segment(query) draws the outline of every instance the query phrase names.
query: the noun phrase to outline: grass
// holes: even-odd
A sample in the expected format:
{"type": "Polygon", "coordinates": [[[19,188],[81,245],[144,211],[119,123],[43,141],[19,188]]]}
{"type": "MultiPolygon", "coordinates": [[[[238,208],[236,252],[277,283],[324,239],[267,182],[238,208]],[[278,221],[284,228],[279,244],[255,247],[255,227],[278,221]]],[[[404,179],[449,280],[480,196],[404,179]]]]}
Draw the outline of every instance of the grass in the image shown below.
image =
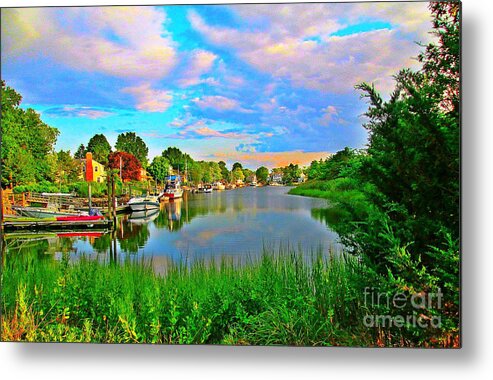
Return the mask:
{"type": "Polygon", "coordinates": [[[365,346],[374,344],[367,328],[362,327],[363,311],[360,304],[361,291],[357,286],[360,271],[359,264],[352,258],[343,256],[332,257],[314,256],[311,260],[293,251],[274,254],[265,252],[263,256],[242,266],[230,261],[210,262],[198,261],[191,265],[171,265],[163,277],[154,273],[149,262],[128,261],[118,264],[93,260],[83,257],[73,263],[66,257],[59,262],[47,257],[39,259],[31,256],[6,257],[3,274],[1,334],[4,341],[134,343],[266,345],[294,345],[327,346],[334,345],[365,346]]]}

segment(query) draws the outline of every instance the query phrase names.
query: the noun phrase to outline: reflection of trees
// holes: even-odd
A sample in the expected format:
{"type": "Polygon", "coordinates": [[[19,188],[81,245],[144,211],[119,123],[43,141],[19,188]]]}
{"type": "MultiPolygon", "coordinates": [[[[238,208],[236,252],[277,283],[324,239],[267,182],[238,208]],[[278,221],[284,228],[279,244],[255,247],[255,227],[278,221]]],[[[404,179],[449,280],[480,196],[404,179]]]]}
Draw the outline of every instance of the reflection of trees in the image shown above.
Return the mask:
{"type": "Polygon", "coordinates": [[[75,239],[66,237],[64,238],[57,238],[56,234],[52,233],[43,235],[29,234],[23,236],[7,237],[5,242],[6,248],[10,254],[25,255],[32,255],[41,258],[51,257],[50,255],[57,253],[71,253],[76,252],[74,245],[75,239]]]}
{"type": "Polygon", "coordinates": [[[186,224],[191,222],[195,217],[212,213],[223,213],[227,210],[225,198],[221,197],[213,197],[210,195],[198,195],[202,198],[195,199],[187,194],[184,198],[172,200],[164,204],[164,206],[159,215],[154,221],[155,226],[158,228],[166,228],[171,231],[178,231],[186,224]]]}
{"type": "Polygon", "coordinates": [[[150,236],[149,230],[147,224],[135,224],[127,222],[122,221],[119,226],[116,232],[116,236],[119,243],[122,251],[128,253],[137,253],[138,249],[144,247],[150,236]]]}
{"type": "Polygon", "coordinates": [[[348,211],[338,207],[332,207],[330,208],[317,208],[311,209],[311,216],[315,219],[320,221],[324,223],[331,229],[339,234],[340,234],[346,230],[350,224],[348,221],[351,220],[351,216],[348,211]]]}
{"type": "Polygon", "coordinates": [[[101,236],[96,238],[93,239],[95,240],[90,240],[92,248],[98,253],[104,253],[108,252],[111,244],[111,235],[110,233],[106,233],[101,236]]]}

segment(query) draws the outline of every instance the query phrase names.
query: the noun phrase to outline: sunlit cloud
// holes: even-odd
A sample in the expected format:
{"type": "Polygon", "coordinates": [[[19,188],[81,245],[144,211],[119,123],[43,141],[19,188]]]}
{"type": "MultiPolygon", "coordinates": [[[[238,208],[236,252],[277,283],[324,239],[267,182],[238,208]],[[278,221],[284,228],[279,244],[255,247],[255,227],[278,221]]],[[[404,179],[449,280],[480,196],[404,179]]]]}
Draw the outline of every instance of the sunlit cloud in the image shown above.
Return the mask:
{"type": "Polygon", "coordinates": [[[114,112],[109,110],[80,106],[71,106],[68,105],[60,107],[52,107],[47,109],[43,111],[43,115],[48,115],[54,117],[77,117],[93,119],[98,119],[108,117],[116,114],[114,112]]]}
{"type": "Polygon", "coordinates": [[[137,86],[124,88],[121,92],[131,94],[135,98],[136,102],[136,109],[141,111],[152,112],[163,112],[167,110],[171,105],[173,97],[170,91],[152,89],[149,83],[145,83],[137,86]]]}
{"type": "Polygon", "coordinates": [[[240,103],[236,100],[221,96],[215,95],[217,96],[205,96],[201,98],[196,98],[192,100],[199,108],[204,109],[211,108],[217,111],[229,111],[233,110],[241,112],[253,112],[242,107],[241,107],[240,103]]]}
{"type": "Polygon", "coordinates": [[[186,87],[198,84],[202,82],[211,83],[211,78],[201,79],[201,76],[209,72],[211,69],[217,57],[216,55],[210,52],[201,49],[197,49],[190,53],[190,61],[189,65],[186,70],[184,76],[178,80],[179,86],[186,87]]]}
{"type": "Polygon", "coordinates": [[[10,20],[2,24],[2,59],[13,59],[25,57],[49,57],[57,62],[77,70],[103,73],[111,76],[134,79],[155,79],[164,77],[176,63],[176,54],[174,44],[163,28],[166,18],[164,11],[151,7],[100,7],[82,8],[73,7],[69,8],[40,8],[2,9],[2,19],[10,20]]]}

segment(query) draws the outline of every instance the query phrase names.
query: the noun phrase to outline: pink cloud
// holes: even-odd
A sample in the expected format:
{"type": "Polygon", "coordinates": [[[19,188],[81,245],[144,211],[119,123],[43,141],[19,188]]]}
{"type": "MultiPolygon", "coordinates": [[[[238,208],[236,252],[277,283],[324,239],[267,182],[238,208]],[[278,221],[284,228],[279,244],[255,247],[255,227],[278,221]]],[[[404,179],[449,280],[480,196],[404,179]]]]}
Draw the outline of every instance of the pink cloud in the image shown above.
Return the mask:
{"type": "Polygon", "coordinates": [[[247,113],[252,112],[251,110],[248,110],[242,107],[238,101],[222,96],[217,95],[215,96],[205,96],[201,98],[196,98],[192,100],[196,105],[202,109],[209,108],[214,109],[218,111],[227,111],[234,110],[247,113]]]}
{"type": "Polygon", "coordinates": [[[124,88],[121,92],[131,94],[135,98],[136,102],[136,109],[143,111],[152,112],[163,112],[167,110],[170,106],[173,98],[172,93],[168,91],[152,89],[150,83],[146,83],[138,86],[124,88]]]}
{"type": "Polygon", "coordinates": [[[183,87],[186,87],[198,84],[203,81],[207,82],[211,85],[211,78],[207,78],[201,81],[201,76],[209,72],[213,65],[217,57],[216,55],[210,52],[199,49],[195,49],[191,54],[191,62],[185,73],[185,76],[178,81],[179,85],[183,87]]]}
{"type": "Polygon", "coordinates": [[[167,19],[163,11],[153,7],[95,7],[81,8],[73,7],[71,8],[23,8],[2,10],[3,15],[2,19],[10,19],[8,23],[2,22],[2,33],[5,38],[5,44],[2,48],[2,57],[10,59],[27,54],[32,57],[47,56],[66,66],[83,71],[98,72],[117,77],[136,79],[158,79],[164,77],[176,64],[176,54],[173,41],[162,28],[167,19]],[[113,34],[118,40],[107,38],[108,33],[113,34]]]}

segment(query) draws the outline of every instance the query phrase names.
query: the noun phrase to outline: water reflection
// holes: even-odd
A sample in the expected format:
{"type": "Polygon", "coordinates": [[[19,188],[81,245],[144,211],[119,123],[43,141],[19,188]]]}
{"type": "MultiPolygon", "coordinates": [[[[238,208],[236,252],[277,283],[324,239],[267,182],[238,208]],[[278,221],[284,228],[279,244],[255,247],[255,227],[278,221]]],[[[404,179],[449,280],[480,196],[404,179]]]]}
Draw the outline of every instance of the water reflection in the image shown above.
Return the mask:
{"type": "Polygon", "coordinates": [[[163,260],[215,256],[226,256],[236,257],[261,254],[265,247],[276,249],[281,246],[289,245],[309,252],[320,247],[324,249],[339,248],[337,235],[332,229],[332,218],[338,218],[327,207],[326,200],[286,195],[287,188],[267,188],[247,188],[229,191],[215,192],[211,194],[185,194],[184,198],[163,203],[160,209],[152,212],[135,213],[119,216],[115,230],[111,233],[103,231],[80,232],[65,234],[32,234],[18,237],[11,235],[6,241],[6,251],[11,252],[29,252],[38,255],[69,253],[73,255],[83,253],[91,255],[107,255],[114,260],[121,255],[141,255],[163,260]]]}

